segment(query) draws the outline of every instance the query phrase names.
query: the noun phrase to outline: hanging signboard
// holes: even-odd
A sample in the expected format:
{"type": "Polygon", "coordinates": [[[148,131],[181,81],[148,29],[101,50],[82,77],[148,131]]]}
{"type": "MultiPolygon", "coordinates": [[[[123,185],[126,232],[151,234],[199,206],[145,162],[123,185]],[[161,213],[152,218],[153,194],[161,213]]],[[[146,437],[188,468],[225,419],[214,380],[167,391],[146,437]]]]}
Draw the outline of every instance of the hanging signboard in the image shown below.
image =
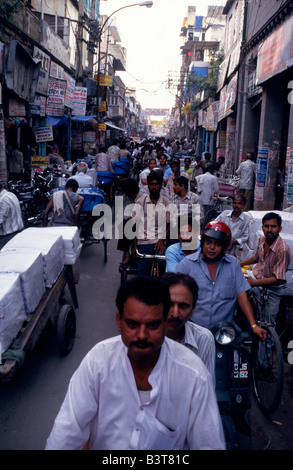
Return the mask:
{"type": "Polygon", "coordinates": [[[64,71],[63,72],[63,80],[65,80],[67,84],[66,90],[65,101],[65,106],[71,109],[73,108],[74,104],[75,83],[75,79],[69,75],[69,74],[64,71]]]}
{"type": "Polygon", "coordinates": [[[53,128],[50,126],[46,126],[48,127],[36,127],[35,130],[35,135],[36,143],[40,143],[50,141],[54,140],[53,139],[53,128]]]}
{"type": "Polygon", "coordinates": [[[67,85],[65,81],[52,78],[49,78],[48,85],[48,95],[46,109],[46,114],[50,116],[63,116],[64,114],[65,97],[66,91],[66,87],[67,85]]]}
{"type": "Polygon", "coordinates": [[[41,173],[48,167],[49,163],[49,157],[47,156],[32,156],[31,159],[31,173],[41,173]]]}
{"type": "Polygon", "coordinates": [[[100,75],[100,79],[99,82],[100,86],[111,87],[113,86],[113,77],[111,76],[100,75]]]}
{"type": "Polygon", "coordinates": [[[73,108],[72,113],[73,116],[85,116],[86,112],[87,94],[87,88],[85,87],[75,87],[74,98],[73,108]]]}

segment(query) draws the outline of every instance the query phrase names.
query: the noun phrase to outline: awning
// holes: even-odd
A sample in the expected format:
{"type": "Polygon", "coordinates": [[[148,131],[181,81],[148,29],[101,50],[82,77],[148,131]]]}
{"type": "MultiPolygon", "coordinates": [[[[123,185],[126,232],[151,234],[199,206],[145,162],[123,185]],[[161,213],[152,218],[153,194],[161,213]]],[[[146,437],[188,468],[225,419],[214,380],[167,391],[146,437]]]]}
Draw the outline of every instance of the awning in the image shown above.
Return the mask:
{"type": "Polygon", "coordinates": [[[46,121],[46,126],[50,126],[55,127],[60,126],[66,123],[68,119],[68,117],[64,115],[61,117],[51,116],[47,116],[46,121]]]}
{"type": "Polygon", "coordinates": [[[105,124],[109,127],[114,129],[117,130],[124,132],[125,132],[125,129],[120,128],[114,125],[107,122],[105,124]]]}
{"type": "Polygon", "coordinates": [[[96,115],[89,115],[85,116],[73,116],[71,117],[72,121],[77,121],[86,122],[90,120],[91,119],[96,118],[96,115]]]}

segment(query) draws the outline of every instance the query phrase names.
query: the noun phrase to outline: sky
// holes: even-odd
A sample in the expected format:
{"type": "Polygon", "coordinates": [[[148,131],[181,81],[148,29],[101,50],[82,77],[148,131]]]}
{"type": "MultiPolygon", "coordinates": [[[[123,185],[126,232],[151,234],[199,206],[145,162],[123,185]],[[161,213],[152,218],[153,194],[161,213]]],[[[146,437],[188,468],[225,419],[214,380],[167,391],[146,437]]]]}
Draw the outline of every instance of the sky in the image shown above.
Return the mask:
{"type": "MultiPolygon", "coordinates": [[[[153,7],[149,8],[137,6],[123,9],[115,14],[109,21],[117,26],[121,39],[121,46],[127,49],[126,72],[118,72],[121,78],[127,87],[136,88],[137,92],[136,96],[143,108],[172,108],[175,103],[175,90],[166,90],[168,71],[179,72],[182,61],[180,46],[184,43],[180,35],[181,28],[189,6],[197,5],[197,15],[206,16],[208,5],[225,5],[227,0],[153,0],[153,7]]],[[[118,9],[130,5],[144,1],[142,0],[133,1],[129,0],[100,0],[100,14],[110,15],[118,9]]]]}

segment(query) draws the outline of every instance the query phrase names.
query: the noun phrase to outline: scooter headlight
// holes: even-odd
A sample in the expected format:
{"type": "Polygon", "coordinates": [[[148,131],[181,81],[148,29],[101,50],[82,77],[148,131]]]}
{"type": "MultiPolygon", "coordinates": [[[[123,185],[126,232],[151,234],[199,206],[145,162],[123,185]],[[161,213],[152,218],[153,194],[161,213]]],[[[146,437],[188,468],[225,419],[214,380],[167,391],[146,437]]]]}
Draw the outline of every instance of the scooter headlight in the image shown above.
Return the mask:
{"type": "Polygon", "coordinates": [[[221,324],[223,325],[219,325],[219,327],[215,333],[215,341],[221,345],[225,345],[230,343],[235,339],[236,335],[236,331],[234,327],[232,325],[228,324],[221,324]]]}

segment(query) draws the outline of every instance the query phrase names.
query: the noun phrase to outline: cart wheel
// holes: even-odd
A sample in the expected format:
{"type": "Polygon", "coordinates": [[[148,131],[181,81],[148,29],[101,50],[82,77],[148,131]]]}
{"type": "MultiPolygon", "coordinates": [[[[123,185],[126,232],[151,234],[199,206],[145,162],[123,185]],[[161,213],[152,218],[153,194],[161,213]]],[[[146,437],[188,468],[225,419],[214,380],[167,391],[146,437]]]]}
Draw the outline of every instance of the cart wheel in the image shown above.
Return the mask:
{"type": "Polygon", "coordinates": [[[57,325],[57,339],[61,353],[66,354],[70,352],[73,346],[75,340],[76,326],[76,321],[75,312],[72,306],[68,304],[64,304],[61,308],[58,316],[57,325]]]}

